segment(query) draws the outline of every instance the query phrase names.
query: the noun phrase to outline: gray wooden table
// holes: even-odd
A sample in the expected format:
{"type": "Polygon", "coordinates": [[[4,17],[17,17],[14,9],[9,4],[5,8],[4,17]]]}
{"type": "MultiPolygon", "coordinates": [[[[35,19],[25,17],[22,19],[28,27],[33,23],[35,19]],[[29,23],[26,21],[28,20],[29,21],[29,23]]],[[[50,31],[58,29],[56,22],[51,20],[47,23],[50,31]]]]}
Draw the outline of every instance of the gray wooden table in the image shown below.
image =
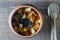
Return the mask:
{"type": "MultiPolygon", "coordinates": [[[[41,10],[45,17],[46,16],[47,16],[47,12],[47,8],[51,2],[57,2],[55,3],[59,4],[59,0],[17,0],[19,1],[15,0],[0,0],[0,40],[50,40],[50,36],[51,34],[49,33],[52,33],[48,30],[51,30],[49,25],[48,27],[46,23],[46,25],[42,27],[41,31],[35,36],[31,38],[24,38],[16,36],[11,30],[8,23],[8,17],[13,8],[17,6],[18,5],[23,4],[27,4],[25,3],[31,4],[37,7],[40,12],[41,10]],[[46,14],[46,15],[45,15],[45,14],[46,14]]],[[[60,13],[57,19],[57,34],[58,40],[60,40],[60,13]]]]}

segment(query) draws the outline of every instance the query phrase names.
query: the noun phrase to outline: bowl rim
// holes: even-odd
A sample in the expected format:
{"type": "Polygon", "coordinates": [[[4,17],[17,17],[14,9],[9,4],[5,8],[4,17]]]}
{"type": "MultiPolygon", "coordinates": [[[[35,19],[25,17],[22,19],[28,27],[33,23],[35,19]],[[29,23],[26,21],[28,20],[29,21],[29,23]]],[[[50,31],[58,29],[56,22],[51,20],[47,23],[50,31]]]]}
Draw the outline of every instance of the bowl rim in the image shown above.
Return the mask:
{"type": "Polygon", "coordinates": [[[23,37],[31,37],[35,35],[41,30],[43,23],[43,17],[42,13],[37,10],[38,9],[34,7],[29,5],[19,5],[16,7],[10,12],[8,20],[9,24],[10,27],[13,32],[17,35],[23,37]],[[33,9],[38,13],[40,17],[42,22],[41,23],[39,28],[36,33],[33,34],[29,36],[24,36],[19,34],[13,29],[11,21],[13,15],[15,11],[19,9],[19,8],[23,8],[21,7],[29,7],[33,9]]]}

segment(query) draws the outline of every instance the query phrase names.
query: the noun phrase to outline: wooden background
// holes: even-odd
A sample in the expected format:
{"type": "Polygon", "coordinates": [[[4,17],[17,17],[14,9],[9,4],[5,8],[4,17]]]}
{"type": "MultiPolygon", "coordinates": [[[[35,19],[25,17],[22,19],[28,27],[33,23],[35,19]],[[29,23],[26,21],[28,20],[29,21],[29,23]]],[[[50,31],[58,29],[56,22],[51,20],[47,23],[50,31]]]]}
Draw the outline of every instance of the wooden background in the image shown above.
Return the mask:
{"type": "MultiPolygon", "coordinates": [[[[51,28],[50,27],[52,26],[47,26],[48,24],[49,22],[48,21],[49,19],[47,16],[47,9],[50,3],[54,2],[58,4],[60,7],[59,1],[60,3],[60,0],[0,0],[0,40],[51,40],[50,37],[51,33],[50,35],[51,31],[50,33],[51,28]],[[47,20],[44,21],[48,22],[48,23],[46,23],[46,25],[44,25],[39,33],[35,36],[31,38],[24,38],[16,36],[11,30],[8,23],[8,19],[9,15],[13,8],[14,8],[18,5],[20,5],[21,4],[31,4],[37,7],[37,9],[43,13],[44,15],[44,17],[45,15],[47,20]]],[[[57,36],[58,40],[60,40],[60,15],[59,13],[57,20],[57,36]]]]}

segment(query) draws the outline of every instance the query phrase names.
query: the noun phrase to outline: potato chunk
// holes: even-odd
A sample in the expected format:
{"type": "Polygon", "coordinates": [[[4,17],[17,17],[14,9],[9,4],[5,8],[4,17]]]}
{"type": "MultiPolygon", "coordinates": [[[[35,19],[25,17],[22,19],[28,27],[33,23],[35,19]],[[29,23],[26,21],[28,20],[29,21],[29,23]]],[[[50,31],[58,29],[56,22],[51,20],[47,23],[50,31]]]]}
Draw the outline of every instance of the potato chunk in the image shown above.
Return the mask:
{"type": "Polygon", "coordinates": [[[31,10],[31,8],[26,8],[25,10],[26,12],[30,12],[31,10]]]}
{"type": "Polygon", "coordinates": [[[31,33],[32,34],[36,33],[35,32],[34,28],[32,28],[30,29],[31,33]]]}

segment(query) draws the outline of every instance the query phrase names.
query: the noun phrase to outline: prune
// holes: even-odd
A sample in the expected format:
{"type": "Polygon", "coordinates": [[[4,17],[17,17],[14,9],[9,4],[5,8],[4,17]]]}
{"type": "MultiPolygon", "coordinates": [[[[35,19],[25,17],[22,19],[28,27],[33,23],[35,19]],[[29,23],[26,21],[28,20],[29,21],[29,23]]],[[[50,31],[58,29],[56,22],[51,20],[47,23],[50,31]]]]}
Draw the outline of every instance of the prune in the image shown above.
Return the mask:
{"type": "Polygon", "coordinates": [[[21,25],[22,23],[24,27],[26,27],[30,28],[30,20],[27,18],[22,19],[21,17],[20,22],[21,25]]]}
{"type": "Polygon", "coordinates": [[[13,15],[13,20],[18,21],[20,17],[21,16],[17,13],[13,15]]]}

